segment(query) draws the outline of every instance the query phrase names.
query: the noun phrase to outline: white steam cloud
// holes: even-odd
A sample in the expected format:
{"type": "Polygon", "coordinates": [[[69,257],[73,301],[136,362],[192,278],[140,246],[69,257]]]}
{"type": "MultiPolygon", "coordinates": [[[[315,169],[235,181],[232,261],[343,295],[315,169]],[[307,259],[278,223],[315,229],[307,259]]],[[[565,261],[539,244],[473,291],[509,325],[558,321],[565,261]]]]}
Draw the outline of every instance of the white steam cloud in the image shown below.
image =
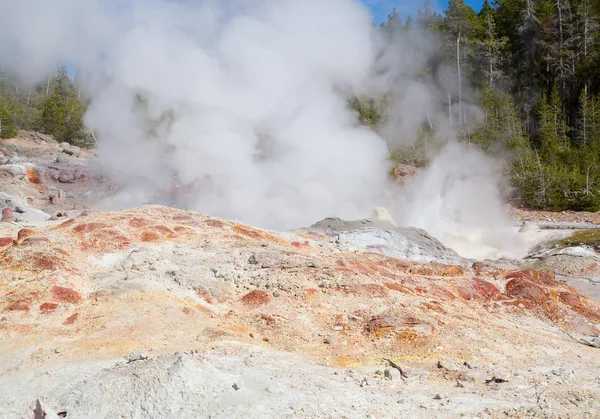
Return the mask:
{"type": "Polygon", "coordinates": [[[427,121],[443,137],[452,137],[447,115],[439,102],[440,93],[431,81],[418,77],[423,64],[438,47],[434,40],[414,30],[410,44],[401,41],[388,45],[374,29],[366,7],[354,0],[153,0],[145,1],[55,0],[3,0],[0,21],[0,58],[28,82],[41,81],[58,63],[70,63],[80,68],[86,92],[92,99],[85,123],[99,134],[101,162],[107,171],[124,189],[106,205],[129,206],[159,201],[270,228],[302,227],[330,215],[351,218],[367,217],[375,205],[394,203],[397,222],[425,228],[450,245],[459,244],[465,256],[481,256],[482,247],[496,253],[513,244],[500,233],[506,225],[496,184],[498,177],[491,160],[452,143],[401,197],[390,196],[388,142],[412,143],[420,126],[427,121]],[[346,100],[350,94],[393,92],[394,108],[393,119],[383,133],[386,139],[357,124],[357,115],[347,107],[346,100]],[[168,201],[174,182],[180,183],[182,193],[168,201]],[[148,121],[155,121],[151,133],[148,121]]]}
{"type": "Polygon", "coordinates": [[[449,142],[440,154],[433,159],[427,169],[417,175],[415,179],[397,197],[396,207],[398,212],[397,216],[403,225],[423,228],[463,256],[477,259],[520,258],[525,257],[528,249],[524,240],[513,229],[509,228],[510,221],[504,212],[503,199],[501,195],[502,167],[499,163],[485,156],[474,147],[456,142],[449,142]]]}

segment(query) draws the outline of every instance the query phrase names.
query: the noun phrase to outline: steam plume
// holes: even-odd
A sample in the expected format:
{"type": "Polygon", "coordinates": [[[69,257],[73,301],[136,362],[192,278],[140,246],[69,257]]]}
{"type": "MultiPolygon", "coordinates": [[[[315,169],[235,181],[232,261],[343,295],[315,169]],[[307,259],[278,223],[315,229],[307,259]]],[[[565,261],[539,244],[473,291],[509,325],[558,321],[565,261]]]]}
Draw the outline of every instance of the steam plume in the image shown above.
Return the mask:
{"type": "Polygon", "coordinates": [[[418,128],[426,121],[444,138],[452,137],[447,115],[439,103],[441,94],[431,81],[418,77],[421,67],[438,47],[434,39],[416,30],[390,45],[373,29],[371,18],[362,4],[351,0],[240,0],[191,2],[186,0],[117,1],[43,0],[6,1],[0,19],[0,55],[28,82],[41,81],[57,63],[69,62],[80,68],[85,90],[93,98],[85,121],[99,135],[101,164],[124,189],[104,206],[121,207],[155,202],[181,206],[270,228],[299,228],[329,215],[352,218],[369,216],[373,207],[384,201],[396,203],[395,217],[398,222],[424,227],[450,244],[463,240],[496,248],[506,245],[492,234],[474,234],[482,226],[505,227],[493,164],[478,153],[468,152],[471,165],[455,165],[460,146],[451,143],[404,196],[411,199],[389,198],[389,145],[414,142],[418,128]],[[393,118],[381,136],[357,124],[357,115],[345,105],[350,94],[393,92],[393,118]],[[484,194],[488,203],[475,213],[475,197],[484,194]],[[176,181],[186,193],[169,198],[176,181]],[[441,181],[454,176],[445,187],[441,181]]]}

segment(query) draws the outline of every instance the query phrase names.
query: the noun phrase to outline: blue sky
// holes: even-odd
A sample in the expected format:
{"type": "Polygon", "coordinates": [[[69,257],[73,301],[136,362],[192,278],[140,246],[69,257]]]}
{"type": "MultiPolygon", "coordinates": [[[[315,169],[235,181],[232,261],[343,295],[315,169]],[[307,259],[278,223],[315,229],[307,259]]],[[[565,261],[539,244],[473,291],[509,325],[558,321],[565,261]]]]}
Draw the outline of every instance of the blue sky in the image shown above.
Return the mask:
{"type": "MultiPolygon", "coordinates": [[[[424,2],[424,0],[359,0],[370,9],[377,23],[379,23],[386,19],[391,10],[395,7],[403,19],[410,15],[415,17],[418,9],[424,2]]],[[[439,13],[440,13],[447,8],[447,0],[430,0],[432,7],[439,13]]],[[[465,3],[469,5],[478,13],[484,0],[465,0],[465,3]]]]}

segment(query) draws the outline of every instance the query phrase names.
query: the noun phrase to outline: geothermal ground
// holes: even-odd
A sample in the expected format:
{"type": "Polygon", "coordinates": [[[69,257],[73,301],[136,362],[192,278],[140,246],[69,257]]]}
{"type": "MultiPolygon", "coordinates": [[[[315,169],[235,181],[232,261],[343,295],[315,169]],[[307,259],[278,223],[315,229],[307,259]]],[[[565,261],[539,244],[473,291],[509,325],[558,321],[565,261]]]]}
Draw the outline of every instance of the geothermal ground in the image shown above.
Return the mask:
{"type": "Polygon", "coordinates": [[[580,243],[562,246],[547,243],[600,223],[598,214],[542,214],[513,209],[514,221],[529,220],[522,234],[531,235],[532,255],[523,261],[475,261],[462,258],[422,230],[397,228],[378,220],[344,221],[332,218],[293,232],[264,231],[232,221],[162,206],[148,206],[116,212],[93,211],[94,205],[115,188],[93,169],[93,155],[34,133],[21,133],[21,138],[0,142],[0,184],[3,218],[0,227],[0,418],[160,418],[305,417],[309,418],[468,417],[594,418],[600,416],[600,306],[596,284],[600,278],[600,258],[593,248],[580,243]]]}

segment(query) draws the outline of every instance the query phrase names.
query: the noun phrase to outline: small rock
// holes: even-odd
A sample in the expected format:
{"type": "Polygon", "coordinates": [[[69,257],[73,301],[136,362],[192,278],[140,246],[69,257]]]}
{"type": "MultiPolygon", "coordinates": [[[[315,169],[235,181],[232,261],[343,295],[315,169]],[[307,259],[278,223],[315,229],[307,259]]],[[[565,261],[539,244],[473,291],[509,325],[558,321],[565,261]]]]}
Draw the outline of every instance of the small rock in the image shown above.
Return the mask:
{"type": "Polygon", "coordinates": [[[127,362],[129,363],[142,360],[146,360],[148,359],[148,355],[145,353],[139,353],[141,354],[133,355],[127,358],[127,362]]]}
{"type": "Polygon", "coordinates": [[[581,341],[588,345],[596,348],[600,348],[600,337],[593,337],[585,336],[581,338],[581,341]]]}
{"type": "Polygon", "coordinates": [[[385,371],[385,378],[392,381],[398,381],[402,379],[401,374],[399,370],[395,368],[387,368],[385,371]]]}
{"type": "Polygon", "coordinates": [[[62,164],[66,164],[69,163],[69,159],[65,156],[61,154],[56,157],[56,163],[62,164]]]}
{"type": "Polygon", "coordinates": [[[372,379],[368,378],[369,377],[364,377],[360,382],[360,387],[371,386],[373,383],[372,379]]]}
{"type": "Polygon", "coordinates": [[[464,384],[462,382],[458,381],[456,385],[456,387],[460,388],[464,388],[464,384]]]}
{"type": "Polygon", "coordinates": [[[1,222],[16,222],[16,217],[13,210],[10,208],[4,208],[2,211],[2,215],[1,222]]]}
{"type": "Polygon", "coordinates": [[[324,341],[325,344],[333,344],[337,342],[337,335],[333,334],[331,335],[329,335],[324,341]]]}
{"type": "Polygon", "coordinates": [[[319,282],[318,287],[321,288],[331,288],[331,281],[327,280],[323,280],[319,282]]]}
{"type": "Polygon", "coordinates": [[[273,293],[273,296],[276,298],[280,296],[280,294],[279,290],[275,290],[273,293]]]}
{"type": "Polygon", "coordinates": [[[77,157],[81,156],[81,148],[78,147],[65,142],[64,142],[62,143],[61,144],[61,148],[64,153],[77,157]]]}
{"type": "Polygon", "coordinates": [[[69,183],[74,182],[75,178],[74,174],[69,172],[61,172],[58,177],[58,181],[62,183],[69,183]]]}
{"type": "Polygon", "coordinates": [[[240,387],[242,386],[236,383],[234,383],[232,387],[235,388],[233,389],[237,391],[241,390],[242,387],[240,387]]]}
{"type": "Polygon", "coordinates": [[[437,393],[439,394],[437,394],[434,396],[434,400],[442,400],[442,398],[441,394],[437,393]]]}
{"type": "Polygon", "coordinates": [[[519,231],[521,233],[523,233],[535,231],[539,231],[540,229],[539,225],[536,224],[532,222],[526,221],[525,221],[519,231]]]}

